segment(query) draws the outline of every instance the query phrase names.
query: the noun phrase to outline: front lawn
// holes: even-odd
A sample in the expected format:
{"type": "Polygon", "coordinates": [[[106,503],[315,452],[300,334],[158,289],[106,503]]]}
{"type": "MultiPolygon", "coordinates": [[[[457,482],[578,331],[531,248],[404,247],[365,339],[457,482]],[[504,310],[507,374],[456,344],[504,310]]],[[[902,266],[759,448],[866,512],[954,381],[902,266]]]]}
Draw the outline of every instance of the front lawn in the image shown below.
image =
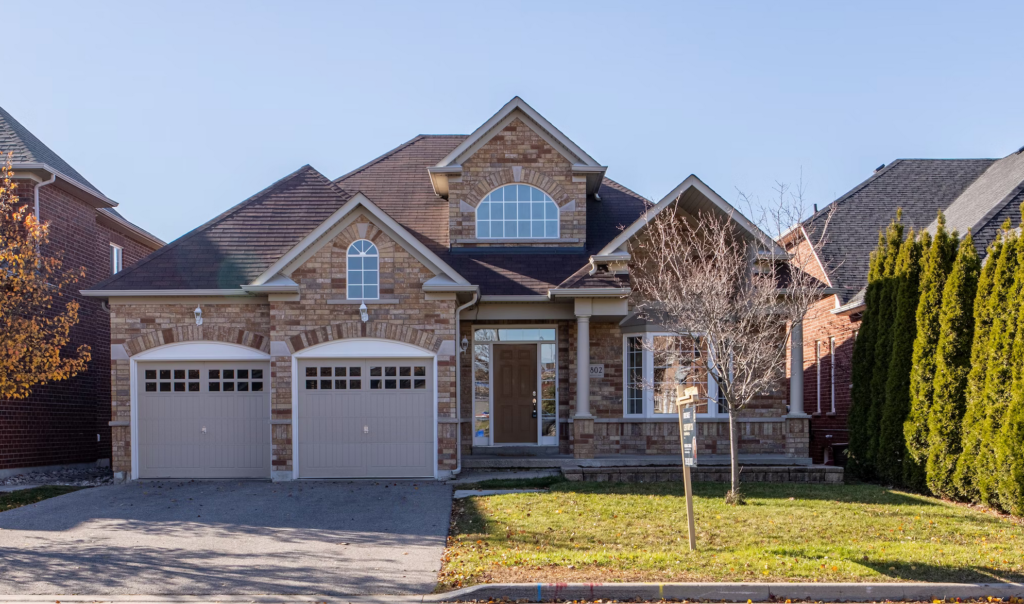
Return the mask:
{"type": "Polygon", "coordinates": [[[51,485],[37,487],[10,492],[0,493],[0,512],[6,511],[27,505],[34,504],[49,498],[65,494],[79,490],[86,487],[51,485]]]}
{"type": "Polygon", "coordinates": [[[702,483],[694,484],[698,551],[687,551],[685,504],[682,484],[559,483],[548,492],[470,498],[456,501],[449,540],[438,588],[451,589],[486,582],[749,581],[893,581],[982,582],[1024,580],[1024,525],[927,497],[906,494],[871,485],[744,484],[747,505],[734,507],[724,504],[726,484],[702,483]]]}

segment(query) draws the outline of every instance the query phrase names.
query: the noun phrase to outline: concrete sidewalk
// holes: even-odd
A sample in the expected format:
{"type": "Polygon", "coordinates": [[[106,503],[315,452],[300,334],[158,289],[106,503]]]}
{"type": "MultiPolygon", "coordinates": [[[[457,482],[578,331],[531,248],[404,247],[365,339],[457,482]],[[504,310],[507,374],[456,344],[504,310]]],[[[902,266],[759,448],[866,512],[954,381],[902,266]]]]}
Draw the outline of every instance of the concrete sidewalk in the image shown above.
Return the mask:
{"type": "Polygon", "coordinates": [[[970,584],[936,583],[662,583],[533,584],[484,584],[424,597],[423,602],[482,601],[506,599],[530,602],[616,600],[632,601],[638,598],[645,601],[674,600],[709,600],[721,602],[761,602],[793,600],[809,600],[819,602],[834,602],[911,601],[930,602],[949,598],[972,599],[994,597],[1009,603],[1011,597],[1024,597],[1024,584],[1014,583],[970,584]]]}

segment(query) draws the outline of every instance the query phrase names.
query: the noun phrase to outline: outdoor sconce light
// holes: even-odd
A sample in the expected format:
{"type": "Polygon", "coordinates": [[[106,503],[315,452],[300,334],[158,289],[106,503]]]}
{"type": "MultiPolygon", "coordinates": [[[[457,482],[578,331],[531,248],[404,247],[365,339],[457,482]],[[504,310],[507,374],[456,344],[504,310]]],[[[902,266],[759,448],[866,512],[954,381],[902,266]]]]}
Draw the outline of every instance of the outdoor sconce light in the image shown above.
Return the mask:
{"type": "Polygon", "coordinates": [[[367,308],[364,301],[359,308],[360,317],[363,323],[367,322],[369,318],[367,308]]]}
{"type": "Polygon", "coordinates": [[[198,305],[194,311],[195,320],[197,326],[201,326],[203,324],[202,313],[201,309],[198,305]]]}
{"type": "Polygon", "coordinates": [[[469,342],[467,337],[463,335],[463,337],[460,344],[460,349],[462,353],[466,352],[469,346],[469,342]]]}

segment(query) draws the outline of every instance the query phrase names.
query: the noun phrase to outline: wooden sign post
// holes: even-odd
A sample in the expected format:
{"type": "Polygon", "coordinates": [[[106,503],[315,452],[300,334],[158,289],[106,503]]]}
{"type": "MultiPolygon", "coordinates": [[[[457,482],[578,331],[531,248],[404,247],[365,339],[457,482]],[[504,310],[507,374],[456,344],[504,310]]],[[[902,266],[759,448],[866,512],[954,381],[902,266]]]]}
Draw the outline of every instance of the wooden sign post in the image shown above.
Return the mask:
{"type": "Polygon", "coordinates": [[[687,387],[684,392],[684,396],[680,397],[677,403],[677,408],[679,416],[679,427],[683,464],[683,475],[686,503],[689,547],[690,551],[695,551],[696,537],[691,478],[691,473],[690,469],[695,463],[696,411],[693,403],[698,395],[698,387],[687,387]]]}

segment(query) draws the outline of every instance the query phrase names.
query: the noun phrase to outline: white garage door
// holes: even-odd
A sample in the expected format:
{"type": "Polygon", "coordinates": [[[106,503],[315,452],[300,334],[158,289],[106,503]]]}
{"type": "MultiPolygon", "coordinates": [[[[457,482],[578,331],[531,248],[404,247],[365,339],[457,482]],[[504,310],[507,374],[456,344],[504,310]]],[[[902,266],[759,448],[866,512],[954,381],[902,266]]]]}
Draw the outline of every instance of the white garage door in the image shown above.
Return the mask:
{"type": "Polygon", "coordinates": [[[299,362],[298,444],[300,477],[316,478],[429,477],[434,476],[434,392],[433,359],[311,360],[299,362]]]}
{"type": "Polygon", "coordinates": [[[214,362],[155,362],[138,364],[137,381],[139,478],[270,478],[270,379],[269,364],[265,362],[218,361],[214,362]]]}

